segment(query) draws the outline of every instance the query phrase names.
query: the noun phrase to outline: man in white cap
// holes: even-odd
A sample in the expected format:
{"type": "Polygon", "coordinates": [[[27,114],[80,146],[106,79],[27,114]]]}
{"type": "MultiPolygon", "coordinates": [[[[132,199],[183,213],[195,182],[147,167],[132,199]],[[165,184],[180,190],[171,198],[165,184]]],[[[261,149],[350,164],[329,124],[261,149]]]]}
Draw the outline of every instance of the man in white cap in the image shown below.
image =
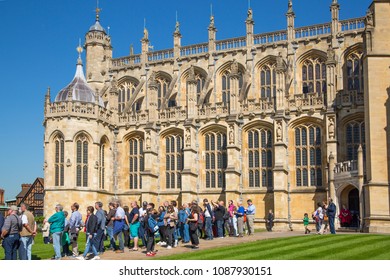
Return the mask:
{"type": "Polygon", "coordinates": [[[1,238],[4,239],[2,243],[5,253],[5,260],[17,260],[17,250],[19,246],[20,238],[20,232],[22,229],[22,222],[20,218],[17,214],[18,214],[18,206],[13,205],[8,208],[7,213],[7,217],[2,228],[1,233],[1,238]]]}

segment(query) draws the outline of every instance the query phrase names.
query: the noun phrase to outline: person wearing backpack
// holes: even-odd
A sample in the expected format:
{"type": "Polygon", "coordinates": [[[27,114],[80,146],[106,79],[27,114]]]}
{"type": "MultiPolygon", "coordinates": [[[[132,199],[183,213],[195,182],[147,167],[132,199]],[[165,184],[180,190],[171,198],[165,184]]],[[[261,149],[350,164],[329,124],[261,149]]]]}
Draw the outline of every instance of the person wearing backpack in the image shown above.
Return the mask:
{"type": "Polygon", "coordinates": [[[154,238],[155,234],[158,230],[157,220],[160,216],[155,209],[152,208],[150,204],[148,204],[147,214],[146,215],[144,219],[144,224],[147,243],[146,250],[146,256],[151,257],[155,256],[156,252],[154,250],[155,244],[155,240],[154,238]]]}
{"type": "Polygon", "coordinates": [[[2,245],[4,249],[5,253],[5,260],[17,260],[17,251],[19,246],[20,238],[20,233],[22,229],[23,225],[22,224],[22,220],[17,216],[18,210],[18,206],[13,205],[8,208],[7,213],[7,217],[4,222],[1,232],[1,237],[3,240],[2,245]]]}

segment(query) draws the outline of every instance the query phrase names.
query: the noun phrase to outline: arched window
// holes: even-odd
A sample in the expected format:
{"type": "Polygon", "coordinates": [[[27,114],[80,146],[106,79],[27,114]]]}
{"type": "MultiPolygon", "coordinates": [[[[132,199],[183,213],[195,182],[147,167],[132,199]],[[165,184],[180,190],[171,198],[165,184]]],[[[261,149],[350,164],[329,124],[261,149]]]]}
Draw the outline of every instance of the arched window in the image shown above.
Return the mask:
{"type": "Polygon", "coordinates": [[[158,109],[160,109],[162,104],[163,100],[167,93],[168,92],[169,82],[168,80],[162,77],[158,77],[160,78],[156,78],[157,86],[158,84],[158,96],[157,100],[158,104],[158,109]]]}
{"type": "MultiPolygon", "coordinates": [[[[224,72],[221,77],[222,79],[222,101],[224,105],[224,106],[228,106],[230,103],[231,84],[230,71],[231,70],[228,70],[224,72]]],[[[243,75],[241,71],[238,71],[239,79],[239,87],[238,91],[240,91],[243,83],[243,75]]]]}
{"type": "Polygon", "coordinates": [[[165,138],[165,146],[166,168],[165,166],[166,172],[165,171],[166,179],[166,189],[176,189],[174,188],[180,189],[182,180],[181,179],[181,173],[183,169],[184,164],[183,163],[183,137],[180,135],[170,135],[165,138]]]}
{"type": "Polygon", "coordinates": [[[134,81],[128,80],[119,85],[118,100],[118,111],[121,112],[125,109],[127,102],[130,101],[131,97],[133,94],[137,86],[137,85],[134,81]]]}
{"type": "Polygon", "coordinates": [[[273,155],[272,151],[273,147],[273,142],[271,130],[263,128],[259,129],[255,128],[248,131],[248,159],[249,181],[249,187],[262,187],[273,188],[273,174],[272,170],[273,166],[273,155]]]}
{"type": "Polygon", "coordinates": [[[273,65],[264,65],[260,70],[260,97],[263,99],[268,99],[270,102],[276,95],[276,77],[275,64],[271,64],[273,65]]]}
{"type": "Polygon", "coordinates": [[[366,151],[365,142],[365,126],[363,121],[350,121],[346,126],[346,144],[347,160],[357,160],[357,151],[359,147],[359,145],[362,145],[364,160],[365,158],[365,149],[366,151]]]}
{"type": "Polygon", "coordinates": [[[105,142],[101,142],[99,149],[99,165],[98,169],[99,177],[99,189],[105,189],[105,181],[106,163],[106,157],[107,151],[106,153],[107,148],[107,144],[105,142]]]}
{"type": "Polygon", "coordinates": [[[305,95],[315,93],[319,96],[325,96],[327,88],[326,83],[326,67],[325,60],[321,58],[317,57],[318,58],[309,58],[304,61],[302,67],[302,86],[303,84],[302,93],[305,95]]]}
{"type": "Polygon", "coordinates": [[[129,140],[129,188],[132,189],[142,189],[142,181],[141,172],[144,171],[144,140],[139,137],[134,137],[129,140]]]}
{"type": "Polygon", "coordinates": [[[321,134],[321,128],[317,126],[309,124],[299,126],[295,130],[295,144],[296,148],[295,152],[296,172],[296,184],[298,187],[303,186],[315,186],[317,187],[322,186],[322,164],[321,141],[322,143],[321,134]]]}
{"type": "Polygon", "coordinates": [[[226,134],[219,132],[210,132],[205,135],[205,149],[206,147],[205,155],[206,163],[205,161],[206,181],[206,188],[220,188],[224,189],[226,185],[225,178],[225,172],[227,165],[227,151],[226,147],[227,143],[226,134]]]}
{"type": "Polygon", "coordinates": [[[55,143],[55,186],[64,186],[64,140],[62,136],[57,136],[54,141],[55,143]]]}
{"type": "Polygon", "coordinates": [[[85,135],[82,135],[77,138],[76,143],[76,186],[79,187],[87,187],[88,185],[88,141],[85,135]]]}
{"type": "Polygon", "coordinates": [[[346,68],[347,86],[348,90],[355,90],[360,93],[363,92],[363,86],[364,88],[363,79],[363,69],[362,56],[362,52],[360,51],[361,52],[357,52],[349,54],[346,61],[346,68]]]}

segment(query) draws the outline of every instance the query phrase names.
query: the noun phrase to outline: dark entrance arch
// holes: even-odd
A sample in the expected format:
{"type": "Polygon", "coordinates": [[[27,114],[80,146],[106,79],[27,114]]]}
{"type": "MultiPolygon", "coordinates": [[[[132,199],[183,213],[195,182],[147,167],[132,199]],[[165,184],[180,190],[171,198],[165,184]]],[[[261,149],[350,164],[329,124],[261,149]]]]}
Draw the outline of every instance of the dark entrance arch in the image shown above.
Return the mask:
{"type": "Polygon", "coordinates": [[[359,215],[360,217],[359,208],[359,193],[358,189],[354,188],[348,193],[348,203],[349,209],[352,215],[352,218],[351,227],[359,227],[359,215]]]}

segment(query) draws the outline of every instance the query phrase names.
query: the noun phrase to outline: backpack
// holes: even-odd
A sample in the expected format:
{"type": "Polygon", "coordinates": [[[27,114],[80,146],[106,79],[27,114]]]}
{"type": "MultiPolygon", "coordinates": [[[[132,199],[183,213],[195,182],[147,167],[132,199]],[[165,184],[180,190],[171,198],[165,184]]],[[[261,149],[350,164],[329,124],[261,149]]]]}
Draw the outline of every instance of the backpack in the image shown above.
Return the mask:
{"type": "Polygon", "coordinates": [[[154,219],[150,216],[149,215],[148,222],[148,227],[151,232],[154,233],[157,231],[158,231],[159,227],[156,220],[154,219]]]}
{"type": "Polygon", "coordinates": [[[199,215],[198,223],[201,224],[203,224],[205,219],[204,213],[202,212],[200,212],[199,215]]]}

